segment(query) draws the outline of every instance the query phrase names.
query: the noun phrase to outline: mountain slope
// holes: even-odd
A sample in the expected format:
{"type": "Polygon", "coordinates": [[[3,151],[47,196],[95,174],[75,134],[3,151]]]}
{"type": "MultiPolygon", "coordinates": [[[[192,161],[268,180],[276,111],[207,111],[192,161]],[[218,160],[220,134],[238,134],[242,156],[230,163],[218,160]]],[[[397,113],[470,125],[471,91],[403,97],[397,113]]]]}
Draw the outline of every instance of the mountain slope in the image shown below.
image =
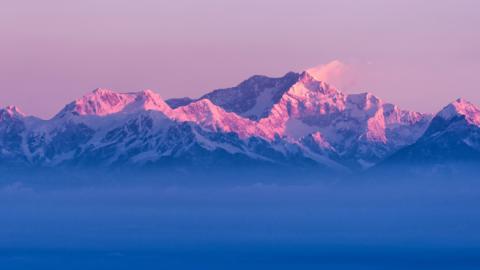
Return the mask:
{"type": "Polygon", "coordinates": [[[385,164],[404,164],[409,165],[432,164],[430,165],[463,162],[480,161],[480,109],[465,100],[458,99],[444,108],[435,116],[424,135],[415,143],[401,150],[394,154],[386,160],[385,164]]]}
{"type": "Polygon", "coordinates": [[[25,116],[17,107],[13,106],[7,106],[6,108],[0,109],[0,163],[11,165],[25,162],[24,147],[22,134],[25,132],[26,128],[25,120],[25,116]]]}
{"type": "MultiPolygon", "coordinates": [[[[10,161],[27,166],[50,167],[101,167],[105,168],[154,166],[162,167],[174,164],[181,167],[192,166],[214,167],[223,164],[268,164],[274,166],[315,166],[323,170],[347,171],[364,169],[376,164],[399,149],[416,141],[425,131],[431,119],[430,115],[407,111],[385,102],[370,93],[345,94],[327,83],[316,79],[307,72],[297,73],[291,72],[280,78],[253,76],[235,87],[213,91],[196,100],[186,98],[163,101],[159,95],[150,90],[126,93],[119,93],[106,89],[97,89],[68,104],[53,119],[45,120],[25,116],[13,107],[6,108],[0,115],[0,159],[5,164],[10,161]]],[[[468,121],[475,122],[477,118],[471,116],[468,121]]]]}
{"type": "MultiPolygon", "coordinates": [[[[279,78],[273,78],[257,75],[246,80],[235,87],[215,90],[202,96],[197,100],[207,99],[216,105],[223,108],[226,112],[232,112],[252,120],[257,120],[266,116],[271,107],[280,99],[282,94],[292,86],[299,79],[299,74],[290,72],[279,78]]],[[[166,101],[174,108],[187,105],[195,100],[187,98],[171,99],[166,101]]]]}
{"type": "MultiPolygon", "coordinates": [[[[238,116],[242,116],[257,122],[257,128],[253,128],[253,124],[243,125],[256,132],[249,132],[249,136],[260,136],[272,141],[276,137],[300,144],[309,140],[309,144],[302,146],[309,151],[316,152],[321,148],[317,154],[325,155],[324,151],[328,151],[330,156],[337,156],[349,167],[363,168],[371,166],[402,147],[412,143],[422,135],[431,119],[431,115],[403,110],[392,104],[385,103],[370,93],[355,94],[347,95],[326,83],[318,80],[308,72],[300,73],[287,73],[283,78],[270,78],[262,76],[253,76],[236,87],[218,90],[206,94],[202,98],[207,99],[227,112],[235,112],[238,116]],[[331,148],[323,149],[321,145],[312,146],[314,140],[307,139],[315,134],[319,134],[331,148]]],[[[170,104],[186,106],[194,101],[187,99],[171,100],[170,104]]]]}
{"type": "Polygon", "coordinates": [[[289,90],[284,93],[278,103],[274,105],[268,116],[258,122],[263,126],[272,130],[280,136],[295,139],[299,139],[314,133],[320,133],[324,139],[349,166],[360,167],[366,167],[371,166],[396,150],[415,141],[423,133],[431,119],[430,115],[402,110],[395,106],[384,102],[370,93],[354,94],[348,95],[341,92],[324,82],[317,80],[307,72],[303,72],[299,79],[289,90]]]}
{"type": "Polygon", "coordinates": [[[158,94],[150,90],[130,93],[117,93],[111,90],[98,88],[86,95],[65,106],[65,108],[56,115],[55,118],[61,118],[69,115],[80,116],[105,116],[120,113],[125,113],[146,110],[154,110],[168,113],[171,109],[161,98],[158,94]]]}
{"type": "Polygon", "coordinates": [[[27,166],[54,167],[83,167],[112,168],[124,165],[135,167],[155,165],[161,167],[167,164],[178,166],[217,166],[227,164],[234,166],[236,161],[246,164],[266,164],[284,166],[295,164],[299,166],[316,164],[319,168],[342,167],[328,159],[309,154],[303,154],[300,146],[286,142],[268,140],[271,136],[262,131],[256,122],[224,110],[207,99],[203,99],[172,110],[157,95],[150,91],[124,94],[102,89],[94,91],[68,105],[52,119],[46,120],[27,121],[23,115],[14,114],[12,110],[4,111],[5,119],[0,126],[3,151],[0,155],[5,160],[15,160],[27,166]]]}

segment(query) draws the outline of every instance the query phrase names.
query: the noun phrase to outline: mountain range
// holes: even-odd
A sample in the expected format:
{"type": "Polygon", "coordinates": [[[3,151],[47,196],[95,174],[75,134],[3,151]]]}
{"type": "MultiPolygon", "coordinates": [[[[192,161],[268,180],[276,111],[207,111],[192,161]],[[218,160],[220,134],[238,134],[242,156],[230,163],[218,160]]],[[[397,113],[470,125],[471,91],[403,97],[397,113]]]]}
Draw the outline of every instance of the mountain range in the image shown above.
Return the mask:
{"type": "Polygon", "coordinates": [[[393,104],[385,102],[371,93],[346,94],[325,82],[317,79],[307,71],[300,73],[290,72],[279,78],[255,75],[232,88],[214,90],[197,99],[179,98],[164,100],[156,93],[150,90],[127,93],[119,93],[106,89],[97,89],[68,104],[52,118],[47,120],[25,115],[16,106],[9,106],[0,110],[0,167],[37,168],[113,168],[120,167],[143,168],[227,168],[237,166],[305,167],[334,172],[352,172],[365,170],[380,164],[406,163],[437,163],[462,160],[480,161],[480,108],[462,99],[456,100],[435,115],[404,110],[393,104]]]}

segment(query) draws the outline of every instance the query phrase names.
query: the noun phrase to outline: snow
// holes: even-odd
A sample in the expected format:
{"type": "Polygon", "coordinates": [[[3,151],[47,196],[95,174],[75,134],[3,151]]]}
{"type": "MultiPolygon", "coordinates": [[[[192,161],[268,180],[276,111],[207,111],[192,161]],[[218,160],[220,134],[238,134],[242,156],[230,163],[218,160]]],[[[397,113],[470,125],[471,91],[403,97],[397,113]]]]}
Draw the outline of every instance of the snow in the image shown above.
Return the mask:
{"type": "Polygon", "coordinates": [[[21,118],[25,117],[25,115],[18,107],[11,105],[9,105],[2,109],[0,109],[0,117],[1,119],[8,118],[21,118]]]}
{"type": "Polygon", "coordinates": [[[260,118],[265,112],[266,108],[271,108],[273,105],[273,96],[276,89],[268,89],[264,91],[260,93],[260,94],[256,99],[255,104],[252,108],[241,114],[248,116],[252,115],[256,117],[256,118],[260,118]]]}
{"type": "Polygon", "coordinates": [[[151,90],[146,90],[138,92],[122,93],[117,93],[111,90],[99,88],[66,106],[64,110],[57,115],[62,116],[66,114],[73,114],[83,116],[93,115],[96,116],[105,116],[120,113],[122,112],[127,113],[143,110],[152,110],[169,112],[170,108],[162,99],[159,95],[151,90]]]}
{"type": "Polygon", "coordinates": [[[378,111],[375,115],[367,120],[367,127],[366,136],[368,140],[380,142],[387,143],[386,132],[385,134],[386,129],[385,122],[383,116],[383,111],[378,111]]]}
{"type": "Polygon", "coordinates": [[[104,116],[122,111],[125,107],[127,105],[135,100],[135,96],[130,94],[126,94],[116,93],[108,89],[96,89],[91,93],[86,95],[79,99],[74,102],[74,111],[80,115],[91,115],[104,116]]]}
{"type": "Polygon", "coordinates": [[[241,117],[234,113],[227,112],[207,99],[201,99],[201,100],[188,104],[188,105],[179,107],[173,110],[171,115],[173,120],[184,122],[193,122],[214,131],[233,132],[237,133],[241,138],[245,138],[253,136],[257,136],[265,138],[270,137],[254,121],[241,117]]]}
{"type": "MultiPolygon", "coordinates": [[[[44,153],[44,147],[29,153],[26,138],[33,135],[44,138],[47,146],[57,134],[82,124],[94,132],[88,142],[78,145],[83,151],[88,146],[94,149],[113,147],[109,163],[125,156],[133,162],[147,162],[166,155],[178,155],[189,148],[188,140],[192,134],[180,128],[168,142],[164,136],[170,128],[186,123],[194,128],[193,140],[208,150],[222,149],[231,154],[243,154],[252,158],[270,160],[262,151],[248,145],[249,138],[262,139],[262,147],[269,147],[267,152],[274,151],[284,156],[300,154],[327,166],[342,167],[327,155],[334,153],[347,160],[356,160],[360,166],[367,167],[404,145],[412,143],[422,135],[431,119],[430,115],[403,110],[392,104],[384,102],[371,93],[345,94],[307,72],[288,77],[280,86],[278,81],[263,76],[252,77],[248,83],[243,83],[240,87],[218,91],[216,103],[206,97],[173,109],[152,89],[136,92],[118,93],[108,89],[99,88],[67,105],[57,116],[50,120],[21,119],[27,125],[21,145],[28,160],[34,160],[44,153]],[[125,140],[132,141],[127,145],[126,141],[105,140],[108,133],[116,129],[121,130],[125,140]],[[220,103],[237,99],[242,104],[240,113],[233,112],[230,102],[224,107],[220,103]],[[141,124],[130,126],[132,121],[141,121],[143,118],[153,122],[153,127],[141,124]],[[219,139],[224,133],[234,133],[232,141],[219,139]],[[196,128],[214,136],[202,135],[196,128]],[[306,137],[311,145],[303,144],[306,137]],[[321,147],[310,147],[313,143],[321,147]],[[247,91],[251,85],[254,91],[247,91]],[[246,118],[251,115],[260,117],[246,118]],[[128,156],[129,151],[135,153],[128,156]]],[[[470,103],[460,100],[445,109],[441,114],[445,117],[461,114],[470,122],[480,124],[478,109],[470,103]]],[[[68,151],[56,153],[50,162],[54,164],[76,158],[68,151]]],[[[0,111],[9,116],[24,116],[16,107],[8,107],[0,111]]]]}
{"type": "Polygon", "coordinates": [[[373,142],[380,142],[387,143],[386,130],[393,129],[400,126],[411,126],[423,119],[423,115],[416,113],[409,117],[405,117],[405,113],[389,103],[385,105],[382,100],[370,93],[366,93],[346,95],[325,83],[317,80],[305,72],[297,84],[295,84],[286,92],[278,103],[274,105],[268,117],[260,121],[261,125],[268,129],[272,129],[281,136],[287,136],[296,138],[301,137],[308,133],[319,131],[326,135],[326,141],[338,141],[338,134],[348,130],[352,133],[358,133],[357,137],[364,137],[373,142]],[[384,105],[388,110],[387,120],[385,116],[384,105]]]}
{"type": "Polygon", "coordinates": [[[325,138],[322,133],[321,133],[317,131],[317,132],[312,133],[312,136],[316,144],[324,148],[326,148],[331,149],[332,147],[328,141],[325,138]]]}
{"type": "Polygon", "coordinates": [[[457,116],[464,116],[467,122],[473,125],[480,126],[480,109],[476,106],[469,102],[465,100],[460,98],[446,106],[446,107],[436,115],[439,117],[441,117],[446,120],[450,120],[457,116]]]}
{"type": "Polygon", "coordinates": [[[160,95],[151,90],[145,90],[140,92],[134,93],[129,93],[135,96],[135,101],[130,104],[125,108],[126,110],[135,111],[147,110],[158,111],[163,112],[167,114],[170,113],[171,109],[167,103],[160,97],[160,95]]]}

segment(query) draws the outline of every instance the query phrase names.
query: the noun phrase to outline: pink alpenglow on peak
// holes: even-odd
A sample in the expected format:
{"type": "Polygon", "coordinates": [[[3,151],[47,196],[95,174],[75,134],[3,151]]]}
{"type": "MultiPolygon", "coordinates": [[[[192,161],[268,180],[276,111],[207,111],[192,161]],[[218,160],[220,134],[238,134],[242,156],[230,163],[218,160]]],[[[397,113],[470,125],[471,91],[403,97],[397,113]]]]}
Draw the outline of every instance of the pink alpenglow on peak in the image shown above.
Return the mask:
{"type": "Polygon", "coordinates": [[[26,116],[18,107],[11,105],[9,105],[2,109],[0,109],[0,120],[6,119],[17,118],[22,118],[26,116]]]}
{"type": "Polygon", "coordinates": [[[402,123],[409,123],[414,124],[419,122],[426,118],[430,119],[434,116],[431,114],[427,114],[411,111],[403,110],[401,109],[397,106],[393,104],[389,103],[385,103],[383,106],[384,113],[387,124],[393,124],[401,122],[402,123]]]}
{"type": "Polygon", "coordinates": [[[122,93],[118,93],[108,89],[99,88],[67,105],[58,115],[64,115],[67,113],[71,113],[75,115],[86,116],[90,115],[97,116],[104,116],[124,112],[132,112],[142,110],[150,110],[161,111],[167,113],[172,109],[165,103],[159,95],[151,90],[145,90],[140,92],[122,93]]]}
{"type": "Polygon", "coordinates": [[[305,90],[309,92],[319,92],[323,94],[330,95],[335,95],[341,93],[337,90],[338,89],[334,87],[326,80],[320,80],[314,76],[308,71],[304,71],[300,76],[298,83],[291,88],[295,88],[298,92],[298,90],[305,90]]]}
{"type": "Polygon", "coordinates": [[[9,114],[11,116],[25,116],[25,115],[17,106],[11,105],[7,105],[3,110],[9,114]]]}
{"type": "Polygon", "coordinates": [[[148,89],[140,92],[134,93],[129,93],[135,96],[135,101],[127,107],[133,110],[159,111],[163,112],[167,114],[170,113],[171,109],[168,104],[166,104],[159,94],[153,91],[148,89]]]}
{"type": "Polygon", "coordinates": [[[480,109],[476,106],[468,101],[461,98],[459,98],[445,107],[444,109],[437,114],[437,116],[441,117],[446,120],[450,120],[455,117],[460,116],[464,116],[467,122],[473,125],[480,126],[480,109]]]}
{"type": "Polygon", "coordinates": [[[431,115],[405,111],[389,103],[385,103],[374,95],[370,93],[352,94],[348,95],[341,92],[327,83],[319,80],[306,71],[293,86],[284,93],[279,102],[275,104],[266,118],[260,119],[259,124],[265,129],[269,129],[281,137],[292,137],[296,139],[316,131],[320,131],[322,135],[331,145],[339,145],[350,144],[347,142],[356,140],[386,144],[402,145],[411,143],[422,134],[431,118],[431,115]],[[398,132],[403,134],[397,136],[398,132]]]}
{"type": "Polygon", "coordinates": [[[125,108],[125,106],[134,101],[135,97],[133,95],[117,93],[111,90],[99,88],[81,98],[76,100],[69,106],[72,112],[74,112],[79,115],[89,115],[104,116],[120,112],[125,108]]]}
{"type": "Polygon", "coordinates": [[[237,133],[241,138],[245,138],[253,136],[257,136],[266,138],[269,137],[266,132],[260,129],[254,121],[241,117],[234,113],[227,112],[207,99],[203,99],[174,109],[171,117],[180,122],[193,122],[214,131],[231,132],[237,133]]]}
{"type": "MultiPolygon", "coordinates": [[[[85,156],[99,156],[108,164],[125,160],[136,163],[187,156],[196,151],[204,155],[215,149],[222,150],[217,153],[232,153],[244,155],[249,158],[282,163],[293,158],[305,158],[335,169],[340,165],[355,169],[363,169],[373,165],[397,150],[418,140],[429,126],[432,115],[403,110],[392,104],[386,103],[371,93],[346,94],[306,71],[302,73],[287,73],[284,77],[274,78],[258,75],[250,78],[235,87],[215,90],[196,100],[190,99],[170,105],[151,89],[138,92],[118,93],[108,89],[97,89],[70,103],[54,119],[46,120],[29,118],[1,122],[0,128],[13,126],[33,133],[35,138],[47,137],[47,143],[58,144],[56,139],[71,143],[71,148],[58,150],[55,156],[44,156],[43,139],[26,154],[28,160],[38,160],[49,166],[62,163],[78,149],[78,145],[84,145],[85,156]]],[[[459,114],[464,115],[472,123],[480,123],[479,109],[464,100],[458,100],[445,108],[441,115],[448,117],[459,114]]],[[[8,107],[0,111],[0,116],[8,120],[15,116],[24,116],[16,107],[8,107]]],[[[26,132],[22,138],[31,138],[26,132]]]]}

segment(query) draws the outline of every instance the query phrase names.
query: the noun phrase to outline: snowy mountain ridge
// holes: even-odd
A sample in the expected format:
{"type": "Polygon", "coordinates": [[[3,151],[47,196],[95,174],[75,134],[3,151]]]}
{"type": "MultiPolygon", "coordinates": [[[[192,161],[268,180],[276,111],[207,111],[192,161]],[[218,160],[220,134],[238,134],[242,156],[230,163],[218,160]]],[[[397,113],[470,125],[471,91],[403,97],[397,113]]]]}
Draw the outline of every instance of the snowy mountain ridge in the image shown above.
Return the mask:
{"type": "MultiPolygon", "coordinates": [[[[164,101],[159,95],[151,90],[126,93],[119,93],[106,89],[97,89],[68,104],[53,119],[45,120],[26,116],[17,108],[13,106],[0,110],[0,161],[6,164],[16,164],[53,167],[60,166],[98,166],[111,167],[123,165],[140,166],[165,166],[170,163],[179,166],[218,166],[222,164],[265,164],[287,166],[317,166],[325,170],[355,171],[371,167],[403,148],[413,144],[436,128],[444,129],[445,125],[437,124],[439,118],[448,121],[460,115],[469,125],[480,126],[480,111],[472,104],[463,100],[458,100],[449,105],[432,119],[432,115],[404,110],[395,105],[383,101],[371,93],[346,94],[325,82],[317,79],[308,72],[298,73],[290,72],[279,78],[253,76],[235,87],[213,91],[197,99],[182,98],[164,101]]],[[[464,137],[471,144],[478,144],[475,136],[464,137]]]]}

